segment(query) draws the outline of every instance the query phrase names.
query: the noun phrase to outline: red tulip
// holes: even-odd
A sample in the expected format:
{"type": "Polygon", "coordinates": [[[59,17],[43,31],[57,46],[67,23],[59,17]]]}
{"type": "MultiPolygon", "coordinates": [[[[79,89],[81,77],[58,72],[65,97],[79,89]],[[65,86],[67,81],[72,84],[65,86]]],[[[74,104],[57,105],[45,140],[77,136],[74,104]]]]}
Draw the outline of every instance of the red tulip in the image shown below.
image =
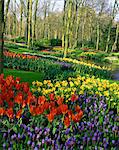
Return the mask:
{"type": "Polygon", "coordinates": [[[22,113],[22,109],[20,109],[16,114],[16,118],[19,119],[21,117],[22,113]]]}
{"type": "Polygon", "coordinates": [[[45,96],[39,96],[38,100],[38,104],[41,105],[43,105],[44,104],[46,100],[45,96]]]}
{"type": "Polygon", "coordinates": [[[55,98],[54,92],[53,94],[52,92],[49,96],[51,101],[53,101],[55,98]]]}
{"type": "Polygon", "coordinates": [[[61,106],[60,104],[60,107],[62,114],[66,114],[68,111],[68,106],[66,104],[62,104],[61,106]]]}
{"type": "Polygon", "coordinates": [[[73,94],[71,98],[72,103],[73,102],[77,100],[78,100],[78,96],[74,94],[73,94]]]}
{"type": "Polygon", "coordinates": [[[4,108],[0,108],[0,116],[3,116],[5,111],[4,108]]]}
{"type": "Polygon", "coordinates": [[[79,113],[81,109],[79,105],[78,104],[75,108],[76,112],[78,112],[79,113]]]}
{"type": "Polygon", "coordinates": [[[22,104],[23,100],[23,95],[20,91],[15,98],[15,103],[22,104]]]}
{"type": "Polygon", "coordinates": [[[63,98],[59,96],[57,97],[57,101],[56,101],[58,105],[62,105],[64,98],[63,98]]]}
{"type": "Polygon", "coordinates": [[[51,113],[47,115],[48,121],[51,122],[54,120],[54,115],[55,114],[51,113]]]}
{"type": "Polygon", "coordinates": [[[6,110],[6,114],[11,120],[14,116],[13,109],[11,108],[10,108],[6,110]]]}
{"type": "Polygon", "coordinates": [[[69,117],[65,117],[64,121],[64,125],[67,127],[71,126],[70,125],[70,121],[69,117]]]}

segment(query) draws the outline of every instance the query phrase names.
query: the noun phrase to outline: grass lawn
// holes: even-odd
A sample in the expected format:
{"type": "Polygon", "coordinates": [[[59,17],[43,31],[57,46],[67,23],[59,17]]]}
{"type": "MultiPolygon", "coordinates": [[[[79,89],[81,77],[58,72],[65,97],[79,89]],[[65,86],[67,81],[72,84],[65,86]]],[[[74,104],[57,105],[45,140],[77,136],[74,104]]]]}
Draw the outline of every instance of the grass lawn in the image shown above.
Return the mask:
{"type": "Polygon", "coordinates": [[[39,80],[37,81],[43,81],[43,79],[44,75],[41,73],[36,72],[22,71],[15,70],[9,69],[4,69],[4,73],[5,77],[9,75],[11,75],[15,77],[20,77],[22,82],[27,82],[31,85],[33,81],[39,80]]]}

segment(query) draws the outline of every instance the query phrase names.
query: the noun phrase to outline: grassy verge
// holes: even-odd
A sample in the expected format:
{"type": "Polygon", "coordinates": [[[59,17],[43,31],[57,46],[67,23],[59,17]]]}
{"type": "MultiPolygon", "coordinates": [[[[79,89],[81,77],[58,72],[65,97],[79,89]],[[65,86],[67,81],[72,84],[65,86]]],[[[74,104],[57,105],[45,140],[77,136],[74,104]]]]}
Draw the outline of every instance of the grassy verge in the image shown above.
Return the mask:
{"type": "Polygon", "coordinates": [[[22,82],[27,82],[31,85],[33,81],[39,80],[37,81],[43,81],[43,76],[45,76],[41,73],[34,72],[24,71],[19,70],[21,71],[9,69],[4,69],[4,71],[5,77],[9,75],[11,75],[15,77],[20,77],[22,82]]]}

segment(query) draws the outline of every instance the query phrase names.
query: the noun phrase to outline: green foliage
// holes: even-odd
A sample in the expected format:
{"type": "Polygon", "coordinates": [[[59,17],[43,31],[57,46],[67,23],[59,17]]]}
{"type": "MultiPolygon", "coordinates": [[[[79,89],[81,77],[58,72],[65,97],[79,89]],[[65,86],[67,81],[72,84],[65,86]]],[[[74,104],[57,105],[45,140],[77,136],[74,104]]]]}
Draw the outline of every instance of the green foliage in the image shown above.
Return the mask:
{"type": "Polygon", "coordinates": [[[18,49],[20,47],[18,45],[10,43],[5,43],[4,46],[9,49],[18,49]]]}
{"type": "MultiPolygon", "coordinates": [[[[83,40],[84,46],[84,47],[88,48],[86,47],[91,48],[95,48],[95,42],[93,41],[89,41],[85,40],[84,42],[83,40]]],[[[82,41],[78,42],[78,47],[81,48],[82,46],[82,41]]]]}
{"type": "Polygon", "coordinates": [[[96,52],[95,54],[95,51],[93,55],[93,53],[86,53],[88,54],[82,53],[81,52],[80,57],[84,56],[86,60],[92,60],[99,63],[106,62],[106,60],[104,58],[108,56],[108,54],[103,52],[96,52]]]}
{"type": "Polygon", "coordinates": [[[18,37],[10,39],[13,43],[15,41],[17,43],[25,43],[26,41],[25,37],[18,37]]]}
{"type": "Polygon", "coordinates": [[[33,46],[35,49],[39,49],[42,50],[48,47],[48,48],[52,46],[61,46],[62,45],[62,41],[59,39],[50,39],[52,40],[45,39],[42,39],[34,41],[33,46]]]}
{"type": "Polygon", "coordinates": [[[50,47],[51,43],[50,44],[50,40],[45,39],[42,39],[34,41],[33,46],[33,47],[39,49],[37,50],[42,50],[46,48],[46,47],[50,47]]]}
{"type": "Polygon", "coordinates": [[[14,40],[18,43],[25,43],[25,39],[26,41],[25,37],[18,37],[14,40]]]}
{"type": "Polygon", "coordinates": [[[98,78],[109,79],[111,79],[111,71],[98,69],[93,67],[90,67],[83,65],[74,64],[73,67],[76,72],[79,72],[79,74],[85,76],[87,74],[89,74],[91,78],[91,76],[94,76],[98,78]]]}
{"type": "Polygon", "coordinates": [[[62,46],[62,40],[58,39],[51,39],[50,42],[51,42],[51,46],[62,46]]]}
{"type": "Polygon", "coordinates": [[[62,65],[58,64],[55,62],[51,60],[43,59],[44,58],[35,60],[31,59],[26,59],[18,58],[4,57],[4,67],[14,69],[27,71],[40,72],[41,72],[42,75],[43,73],[44,78],[47,79],[55,79],[56,77],[57,76],[64,73],[62,72],[66,69],[68,68],[64,68],[62,65]]]}

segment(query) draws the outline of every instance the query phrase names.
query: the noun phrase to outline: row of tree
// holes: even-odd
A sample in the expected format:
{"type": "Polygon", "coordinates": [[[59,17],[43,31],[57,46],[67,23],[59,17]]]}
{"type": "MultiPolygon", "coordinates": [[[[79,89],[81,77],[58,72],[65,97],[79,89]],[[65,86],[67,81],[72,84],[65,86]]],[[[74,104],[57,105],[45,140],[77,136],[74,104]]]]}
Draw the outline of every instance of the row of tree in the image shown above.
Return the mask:
{"type": "Polygon", "coordinates": [[[62,46],[65,47],[64,55],[66,56],[67,51],[68,47],[73,48],[78,47],[79,42],[83,48],[84,47],[86,42],[88,42],[92,43],[96,50],[99,50],[101,48],[107,52],[111,49],[113,51],[117,49],[117,45],[119,45],[119,22],[115,20],[116,15],[119,14],[119,1],[117,0],[114,1],[114,5],[111,6],[113,7],[109,7],[109,1],[107,0],[95,0],[97,1],[89,0],[65,0],[64,7],[63,25],[63,29],[62,42],[63,40],[62,46]],[[111,37],[112,33],[114,35],[111,37]]]}
{"type": "Polygon", "coordinates": [[[20,0],[19,2],[15,0],[11,1],[11,5],[9,0],[8,0],[6,6],[6,19],[8,23],[5,31],[7,35],[14,37],[19,36],[24,36],[29,47],[34,40],[42,39],[43,38],[48,39],[57,38],[62,39],[62,47],[66,47],[64,52],[66,56],[67,47],[74,48],[79,46],[81,47],[88,46],[92,46],[96,48],[96,50],[101,49],[105,50],[107,53],[109,50],[113,50],[117,48],[119,25],[118,21],[115,21],[115,17],[119,11],[119,0],[114,0],[114,5],[109,5],[109,0],[64,0],[64,9],[60,12],[54,11],[55,6],[57,1],[49,0],[20,0]],[[9,6],[9,11],[7,10],[9,6]],[[110,35],[113,34],[113,37],[110,35]],[[32,38],[32,42],[31,41],[32,38]]]}

